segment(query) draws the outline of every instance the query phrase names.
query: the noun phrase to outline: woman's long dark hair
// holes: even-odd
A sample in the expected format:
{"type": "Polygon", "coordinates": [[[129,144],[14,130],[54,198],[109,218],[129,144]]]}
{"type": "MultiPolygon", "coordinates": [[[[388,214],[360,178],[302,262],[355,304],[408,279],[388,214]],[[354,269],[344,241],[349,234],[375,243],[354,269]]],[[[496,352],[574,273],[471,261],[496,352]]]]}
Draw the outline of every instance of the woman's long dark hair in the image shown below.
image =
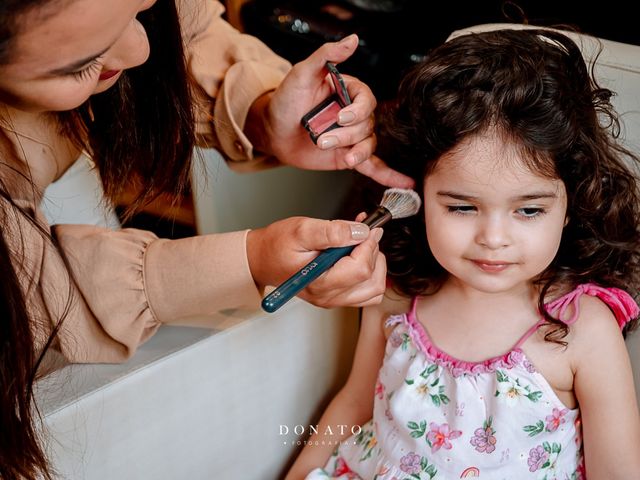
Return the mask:
{"type": "MultiPolygon", "coordinates": [[[[425,176],[433,170],[439,158],[467,137],[487,131],[495,132],[516,146],[532,171],[564,181],[568,198],[568,223],[564,230],[559,250],[550,267],[536,280],[541,287],[539,308],[552,326],[545,338],[562,344],[568,331],[566,325],[546,313],[543,301],[550,291],[565,291],[587,281],[620,288],[636,295],[640,284],[640,202],[637,179],[638,158],[618,143],[619,121],[610,103],[612,92],[597,85],[576,44],[564,35],[553,31],[534,30],[502,30],[461,36],[434,49],[422,64],[415,67],[402,81],[396,102],[382,115],[380,133],[381,155],[390,166],[411,176],[416,182],[418,191],[422,192],[425,176]]],[[[397,292],[409,296],[433,293],[439,289],[447,274],[434,258],[426,241],[424,213],[385,226],[382,248],[387,258],[390,278],[397,292]]]]}
{"type": "MultiPolygon", "coordinates": [[[[129,181],[136,179],[140,193],[128,213],[164,192],[181,193],[187,183],[194,137],[194,124],[188,80],[176,7],[173,1],[158,1],[155,6],[137,15],[147,32],[151,48],[150,59],[143,65],[125,72],[114,87],[92,98],[76,110],[58,114],[61,132],[91,154],[99,169],[106,195],[114,200],[129,181]]],[[[45,319],[56,327],[44,346],[35,344],[33,310],[27,303],[20,278],[22,262],[29,252],[18,253],[10,246],[21,245],[21,240],[7,236],[18,234],[11,219],[18,215],[55,247],[55,240],[50,237],[46,228],[37,222],[32,212],[18,207],[7,190],[6,178],[17,175],[6,157],[0,163],[0,272],[0,423],[0,479],[9,480],[44,478],[51,479],[53,474],[39,439],[38,429],[34,422],[39,416],[33,395],[33,387],[38,369],[46,350],[52,343],[63,318],[45,319]]],[[[40,15],[41,20],[67,4],[66,0],[1,0],[0,5],[0,66],[11,62],[11,48],[25,15],[40,15]]],[[[5,153],[9,143],[6,135],[0,135],[5,153]]]]}

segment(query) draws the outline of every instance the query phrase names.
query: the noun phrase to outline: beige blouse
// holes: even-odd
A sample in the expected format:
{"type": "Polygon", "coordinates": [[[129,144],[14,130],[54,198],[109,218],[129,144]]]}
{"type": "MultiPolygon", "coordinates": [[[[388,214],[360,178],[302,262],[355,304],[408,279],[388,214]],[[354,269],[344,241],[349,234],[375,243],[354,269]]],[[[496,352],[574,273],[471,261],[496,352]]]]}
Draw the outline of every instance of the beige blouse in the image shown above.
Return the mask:
{"type": "MultiPolygon", "coordinates": [[[[133,229],[114,231],[89,225],[56,225],[50,228],[58,245],[54,246],[37,231],[35,226],[7,207],[9,222],[7,236],[15,240],[10,246],[17,258],[23,258],[18,275],[24,285],[28,306],[35,320],[35,329],[39,345],[47,339],[53,324],[66,313],[56,345],[67,359],[73,362],[120,362],[131,356],[139,345],[150,337],[160,325],[195,315],[204,315],[224,309],[243,306],[257,306],[260,296],[249,271],[246,253],[246,231],[174,240],[160,239],[150,232],[133,229]]],[[[205,0],[178,0],[188,54],[189,67],[200,88],[198,104],[198,130],[202,144],[216,147],[224,153],[231,165],[251,169],[262,159],[254,157],[252,147],[242,131],[249,107],[256,98],[276,87],[290,67],[289,63],[278,57],[254,37],[240,34],[220,17],[224,10],[220,2],[205,0]]],[[[42,224],[46,225],[43,215],[32,204],[20,201],[21,206],[30,210],[42,224]]]]}

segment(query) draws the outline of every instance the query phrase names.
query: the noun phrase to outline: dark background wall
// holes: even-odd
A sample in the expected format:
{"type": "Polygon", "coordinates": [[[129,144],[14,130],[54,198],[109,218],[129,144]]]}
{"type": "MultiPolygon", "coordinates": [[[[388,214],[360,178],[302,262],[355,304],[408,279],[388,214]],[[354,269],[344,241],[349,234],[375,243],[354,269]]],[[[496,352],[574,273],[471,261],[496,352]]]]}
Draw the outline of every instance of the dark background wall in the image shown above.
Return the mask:
{"type": "MultiPolygon", "coordinates": [[[[276,52],[293,62],[303,59],[326,41],[334,41],[354,32],[359,34],[361,45],[350,60],[340,65],[341,71],[357,76],[368,84],[381,102],[393,97],[402,73],[436,45],[442,43],[452,31],[476,24],[494,22],[510,22],[549,26],[567,24],[580,31],[608,39],[627,43],[640,44],[640,30],[635,17],[629,11],[632,1],[610,0],[596,5],[591,2],[536,0],[323,0],[243,0],[239,16],[245,31],[259,37],[276,52]]],[[[162,200],[135,217],[127,225],[151,230],[164,237],[177,238],[195,234],[195,222],[191,197],[187,194],[180,204],[174,205],[162,200]]],[[[350,209],[341,217],[350,218],[363,209],[360,205],[350,205],[350,209]]],[[[228,2],[231,12],[237,17],[237,7],[228,2]]],[[[365,195],[355,194],[357,198],[365,195]]]]}
{"type": "Polygon", "coordinates": [[[259,37],[279,54],[294,62],[303,59],[325,41],[334,41],[354,32],[359,34],[361,44],[356,54],[340,67],[343,71],[357,76],[370,85],[380,100],[391,98],[403,71],[422,57],[430,48],[444,41],[453,30],[480,23],[501,22],[529,23],[534,25],[553,26],[564,23],[582,32],[620,42],[640,44],[640,29],[629,11],[631,2],[613,1],[590,5],[586,2],[537,0],[479,0],[473,1],[419,0],[248,0],[239,14],[246,31],[259,37]]]}
{"type": "MultiPolygon", "coordinates": [[[[431,48],[444,42],[452,31],[477,24],[506,22],[555,27],[565,25],[576,31],[615,41],[640,45],[640,28],[629,10],[630,2],[615,0],[599,3],[556,0],[457,0],[247,0],[239,14],[245,31],[260,38],[276,52],[294,63],[304,58],[326,41],[336,41],[351,33],[358,33],[361,44],[353,57],[339,66],[341,71],[358,77],[370,86],[380,103],[393,98],[404,71],[420,60],[431,48]]],[[[339,218],[353,218],[359,212],[376,205],[381,193],[379,186],[363,177],[358,177],[339,218]]]]}

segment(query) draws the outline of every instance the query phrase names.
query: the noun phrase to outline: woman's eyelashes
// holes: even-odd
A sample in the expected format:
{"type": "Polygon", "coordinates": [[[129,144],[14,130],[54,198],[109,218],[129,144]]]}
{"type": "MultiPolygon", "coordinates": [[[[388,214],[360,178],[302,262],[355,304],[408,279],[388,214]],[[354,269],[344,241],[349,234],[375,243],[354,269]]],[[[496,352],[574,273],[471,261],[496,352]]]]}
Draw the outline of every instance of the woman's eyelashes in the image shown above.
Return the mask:
{"type": "MultiPolygon", "coordinates": [[[[535,206],[529,206],[525,207],[521,207],[514,210],[515,215],[526,220],[530,220],[535,219],[547,213],[546,208],[535,206]]],[[[468,205],[447,205],[446,208],[449,213],[466,216],[475,214],[479,209],[473,205],[468,205]]]]}
{"type": "Polygon", "coordinates": [[[70,72],[67,74],[80,82],[88,80],[93,78],[103,69],[102,57],[97,57],[88,64],[88,65],[77,71],[70,72]]]}

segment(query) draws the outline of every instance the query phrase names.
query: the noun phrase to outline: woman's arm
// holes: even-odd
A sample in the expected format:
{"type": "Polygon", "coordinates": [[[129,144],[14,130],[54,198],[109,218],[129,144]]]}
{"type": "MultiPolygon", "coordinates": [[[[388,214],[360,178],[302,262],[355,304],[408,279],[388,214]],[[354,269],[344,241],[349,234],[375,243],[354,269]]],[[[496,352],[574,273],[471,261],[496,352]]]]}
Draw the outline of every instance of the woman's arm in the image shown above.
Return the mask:
{"type": "Polygon", "coordinates": [[[414,184],[412,180],[389,168],[374,154],[376,140],[373,131],[373,114],[377,101],[366,84],[354,78],[345,77],[353,103],[340,112],[339,122],[342,127],[320,137],[316,146],[300,123],[301,117],[332,93],[325,66],[327,60],[338,64],[348,59],[357,48],[357,37],[352,35],[339,42],[325,44],[306,59],[293,67],[255,37],[239,32],[220,17],[225,10],[218,1],[177,0],[185,41],[188,66],[195,83],[197,130],[200,145],[219,149],[235,170],[253,170],[281,163],[305,169],[326,170],[352,168],[384,185],[409,188],[414,184]]]}
{"type": "Polygon", "coordinates": [[[601,301],[593,298],[582,298],[581,303],[581,316],[572,329],[572,339],[569,344],[573,352],[575,369],[574,388],[581,412],[587,479],[592,480],[619,480],[636,478],[640,469],[640,418],[629,356],[622,336],[613,314],[601,301]]]}
{"type": "Polygon", "coordinates": [[[189,71],[195,83],[197,133],[200,146],[218,148],[230,162],[232,168],[242,170],[257,169],[266,156],[254,151],[254,147],[244,131],[250,108],[256,100],[279,85],[291,67],[290,63],[277,55],[256,37],[241,33],[222,18],[225,9],[220,2],[211,0],[176,0],[185,42],[185,53],[189,71]]]}
{"type": "Polygon", "coordinates": [[[387,315],[384,305],[363,308],[360,331],[352,368],[346,383],[327,408],[318,425],[318,433],[311,436],[306,445],[285,478],[289,480],[304,479],[314,468],[323,467],[340,441],[351,435],[351,427],[365,423],[372,418],[373,413],[374,391],[379,369],[382,364],[385,348],[385,338],[383,330],[383,322],[387,315]],[[340,425],[346,425],[341,432],[340,425]],[[333,434],[328,433],[330,429],[333,434]]]}
{"type": "Polygon", "coordinates": [[[29,271],[21,275],[24,279],[33,279],[39,286],[28,291],[28,300],[31,305],[44,304],[53,321],[59,319],[69,298],[73,301],[60,333],[62,351],[67,359],[77,362],[116,362],[128,359],[140,344],[150,337],[162,323],[170,323],[186,318],[211,314],[224,309],[243,307],[258,308],[264,286],[277,284],[316,256],[319,250],[332,246],[362,244],[304,291],[303,297],[312,303],[327,306],[379,303],[384,291],[385,265],[377,243],[380,233],[370,233],[364,225],[353,222],[320,220],[298,217],[277,222],[260,230],[200,236],[175,240],[158,239],[153,233],[135,229],[112,230],[88,225],[58,225],[52,228],[60,251],[24,220],[16,229],[17,252],[23,237],[27,250],[29,271]]]}

